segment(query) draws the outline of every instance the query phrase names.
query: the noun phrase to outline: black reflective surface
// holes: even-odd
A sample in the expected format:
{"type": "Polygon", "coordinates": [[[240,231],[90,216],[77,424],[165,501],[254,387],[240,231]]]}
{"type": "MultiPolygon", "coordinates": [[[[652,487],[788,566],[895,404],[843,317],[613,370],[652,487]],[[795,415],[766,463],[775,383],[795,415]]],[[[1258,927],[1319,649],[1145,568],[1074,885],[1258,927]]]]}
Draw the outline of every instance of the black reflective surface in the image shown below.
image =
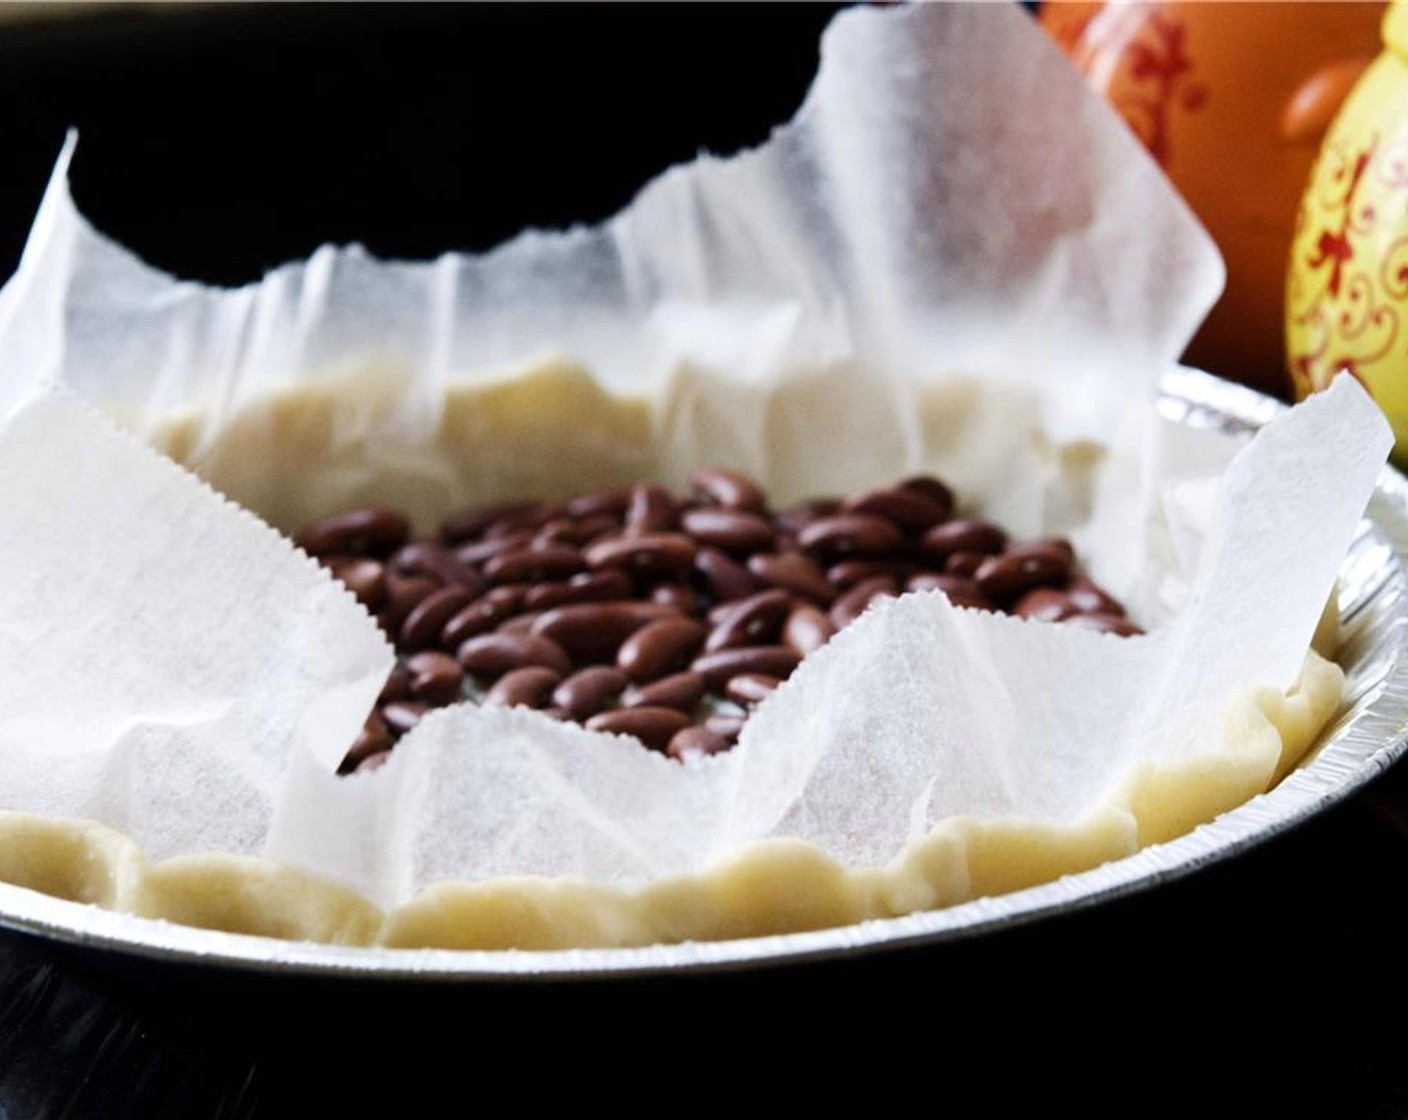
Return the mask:
{"type": "Polygon", "coordinates": [[[957,1116],[1046,1115],[1060,1105],[1114,1115],[1408,1116],[1403,1044],[1405,914],[1401,887],[1408,879],[1408,779],[1393,771],[1356,799],[1244,857],[1137,896],[1049,921],[942,946],[875,953],[847,961],[696,976],[584,983],[421,985],[264,977],[157,964],[0,934],[0,1105],[12,1117],[108,1116],[457,1115],[439,1105],[506,1087],[524,1103],[650,1101],[637,1078],[685,1079],[691,1103],[752,1099],[737,1080],[758,1075],[793,1102],[827,1103],[840,1088],[869,1094],[873,1082],[969,1102],[957,1116]]]}
{"type": "MultiPolygon", "coordinates": [[[[1395,771],[1342,807],[1232,862],[1114,904],[955,944],[873,954],[843,962],[683,978],[541,985],[422,986],[294,980],[158,965],[0,933],[0,1118],[59,1117],[456,1115],[586,1105],[643,1111],[714,1106],[740,1111],[856,1107],[873,1114],[917,1107],[965,1116],[1047,1115],[1061,1105],[1096,1114],[1408,1116],[1403,948],[1408,942],[1408,778],[1395,771]]],[[[75,194],[94,222],[162,267],[209,282],[240,283],[325,241],[362,241],[381,254],[420,257],[493,245],[525,226],[598,220],[619,209],[650,176],[704,148],[724,152],[758,142],[801,103],[830,7],[619,8],[576,5],[550,8],[233,8],[111,13],[34,25],[0,24],[0,269],[12,268],[65,126],[81,126],[75,194]]]]}

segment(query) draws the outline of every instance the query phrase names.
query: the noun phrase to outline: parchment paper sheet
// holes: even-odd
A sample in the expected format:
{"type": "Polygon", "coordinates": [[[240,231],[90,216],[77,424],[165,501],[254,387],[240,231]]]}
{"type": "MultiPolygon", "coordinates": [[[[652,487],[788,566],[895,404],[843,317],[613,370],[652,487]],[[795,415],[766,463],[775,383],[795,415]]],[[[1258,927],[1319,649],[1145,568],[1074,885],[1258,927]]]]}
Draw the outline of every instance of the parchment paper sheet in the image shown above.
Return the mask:
{"type": "MultiPolygon", "coordinates": [[[[1018,10],[985,4],[845,12],[826,35],[819,78],[797,118],[756,151],[667,171],[610,223],[561,233],[530,232],[490,254],[417,264],[378,262],[359,249],[327,248],[246,288],[223,292],[163,276],[93,230],[72,204],[63,154],[19,270],[0,297],[0,505],[0,807],[98,818],[131,834],[155,857],[201,850],[257,852],[336,878],[391,906],[436,880],[532,873],[630,881],[701,867],[744,842],[776,834],[809,838],[849,863],[874,864],[948,814],[1073,821],[1099,804],[1133,763],[1210,750],[1226,703],[1239,689],[1290,685],[1391,439],[1371,401],[1348,383],[1276,422],[1228,467],[1233,448],[1171,437],[1151,406],[1157,384],[1217,294],[1222,268],[1206,236],[1132,138],[1018,10]],[[282,529],[355,502],[395,496],[427,523],[457,503],[505,495],[503,471],[467,468],[441,436],[447,406],[529,372],[549,352],[581,362],[611,395],[645,402],[649,448],[593,443],[593,469],[635,478],[644,462],[668,482],[711,460],[754,472],[781,499],[884,482],[916,468],[933,470],[1016,534],[1068,533],[1091,569],[1158,632],[1134,641],[954,610],[937,594],[879,606],[809,661],[758,711],[734,753],[690,767],[529,712],[459,706],[427,717],[379,772],[341,780],[331,770],[365,715],[391,655],[361,610],[284,542],[92,413],[75,395],[162,447],[179,420],[183,463],[282,529]],[[268,408],[332,393],[334,457],[291,462],[268,408]]],[[[572,478],[571,464],[549,463],[543,480],[572,478]]]]}

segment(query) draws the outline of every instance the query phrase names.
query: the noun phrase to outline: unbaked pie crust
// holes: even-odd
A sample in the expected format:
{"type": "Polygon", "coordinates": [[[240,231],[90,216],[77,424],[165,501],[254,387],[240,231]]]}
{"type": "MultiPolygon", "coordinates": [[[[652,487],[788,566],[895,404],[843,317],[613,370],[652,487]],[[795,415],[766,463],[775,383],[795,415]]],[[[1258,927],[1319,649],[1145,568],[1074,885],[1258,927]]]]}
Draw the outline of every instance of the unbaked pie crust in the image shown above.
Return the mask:
{"type": "MultiPolygon", "coordinates": [[[[1181,766],[1130,772],[1108,804],[1073,826],[949,817],[882,867],[845,867],[814,845],[789,838],[755,842],[704,872],[625,887],[567,878],[519,877],[437,884],[386,914],[353,890],[262,858],[220,854],[189,855],[151,863],[128,837],[97,823],[0,811],[0,880],[59,898],[202,928],[332,944],[481,949],[620,947],[789,933],[902,915],[1022,889],[1086,870],[1176,837],[1267,790],[1302,760],[1339,705],[1345,680],[1339,667],[1312,651],[1291,691],[1250,688],[1228,708],[1219,747],[1181,766]]],[[[148,438],[286,532],[316,516],[375,497],[429,520],[455,502],[510,495],[573,493],[630,479],[665,475],[651,445],[652,415],[644,401],[623,401],[604,392],[585,372],[564,363],[547,363],[536,374],[450,391],[432,437],[373,477],[355,433],[371,430],[399,399],[398,379],[363,371],[274,398],[262,409],[244,411],[217,443],[202,444],[195,413],[148,438]],[[270,463],[286,478],[300,478],[298,491],[270,485],[270,463]]],[[[973,407],[956,387],[920,417],[925,427],[940,431],[955,407],[973,407]]],[[[1316,648],[1333,652],[1335,635],[1323,626],[1316,648]]]]}

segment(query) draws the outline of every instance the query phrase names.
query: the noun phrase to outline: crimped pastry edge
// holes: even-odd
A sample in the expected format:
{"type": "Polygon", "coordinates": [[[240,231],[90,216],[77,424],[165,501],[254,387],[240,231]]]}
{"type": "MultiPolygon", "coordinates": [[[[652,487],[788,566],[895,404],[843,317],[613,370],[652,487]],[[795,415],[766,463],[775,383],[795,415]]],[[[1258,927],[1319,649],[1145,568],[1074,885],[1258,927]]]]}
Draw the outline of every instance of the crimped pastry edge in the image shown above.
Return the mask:
{"type": "Polygon", "coordinates": [[[1345,676],[1337,665],[1310,651],[1297,684],[1284,693],[1274,688],[1249,689],[1229,704],[1218,748],[1170,766],[1142,765],[1123,777],[1107,803],[1076,824],[1058,825],[1016,820],[945,819],[882,867],[847,868],[810,843],[780,837],[753,843],[704,871],[630,887],[567,878],[517,877],[435,884],[410,901],[385,913],[352,889],[263,858],[209,852],[149,862],[131,838],[95,822],[0,811],[0,881],[58,898],[201,928],[336,945],[401,948],[508,949],[624,948],[659,943],[732,939],[820,929],[935,909],[1050,882],[1178,837],[1268,789],[1301,761],[1340,705],[1345,676]]]}

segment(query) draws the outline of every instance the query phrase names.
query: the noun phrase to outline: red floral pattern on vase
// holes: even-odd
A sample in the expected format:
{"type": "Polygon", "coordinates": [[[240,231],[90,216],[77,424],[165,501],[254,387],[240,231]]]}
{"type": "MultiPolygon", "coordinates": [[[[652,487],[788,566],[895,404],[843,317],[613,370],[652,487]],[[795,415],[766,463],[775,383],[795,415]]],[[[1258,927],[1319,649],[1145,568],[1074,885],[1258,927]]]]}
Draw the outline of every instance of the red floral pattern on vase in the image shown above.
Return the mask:
{"type": "Polygon", "coordinates": [[[1204,106],[1208,99],[1207,87],[1194,78],[1195,67],[1187,47],[1187,28],[1181,19],[1162,11],[1151,11],[1141,27],[1140,34],[1129,42],[1123,62],[1131,80],[1130,85],[1113,89],[1113,102],[1141,141],[1161,166],[1167,167],[1171,156],[1171,115],[1176,108],[1192,113],[1204,106]]]}
{"type": "Polygon", "coordinates": [[[1380,207],[1364,197],[1371,180],[1394,191],[1408,187],[1408,169],[1404,140],[1382,147],[1376,135],[1365,146],[1348,150],[1333,142],[1324,149],[1310,179],[1318,187],[1306,195],[1297,214],[1295,244],[1303,247],[1303,235],[1310,231],[1310,247],[1290,274],[1287,295],[1292,322],[1304,331],[1300,345],[1288,356],[1298,396],[1324,388],[1335,375],[1345,371],[1363,381],[1362,370],[1391,352],[1400,334],[1401,315],[1395,303],[1408,296],[1408,235],[1389,240],[1393,227],[1382,225],[1380,207]]]}

